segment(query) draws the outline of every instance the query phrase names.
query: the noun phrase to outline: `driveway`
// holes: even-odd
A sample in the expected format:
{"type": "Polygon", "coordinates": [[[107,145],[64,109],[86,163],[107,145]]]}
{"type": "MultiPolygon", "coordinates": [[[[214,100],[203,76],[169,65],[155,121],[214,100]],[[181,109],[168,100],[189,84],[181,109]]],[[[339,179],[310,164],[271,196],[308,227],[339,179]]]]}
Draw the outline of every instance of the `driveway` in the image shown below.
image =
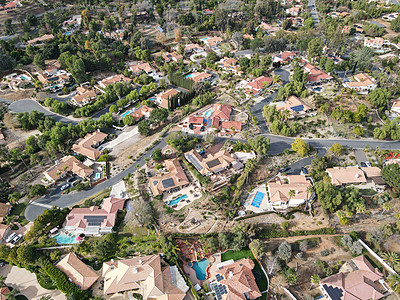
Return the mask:
{"type": "Polygon", "coordinates": [[[78,121],[70,119],[50,111],[46,109],[36,101],[29,99],[24,99],[22,100],[16,101],[10,104],[9,106],[9,110],[14,113],[29,112],[29,113],[35,110],[44,113],[45,116],[52,117],[54,118],[56,122],[62,122],[67,124],[72,123],[77,125],[78,121]]]}
{"type": "Polygon", "coordinates": [[[6,264],[4,267],[0,267],[0,276],[6,277],[5,284],[9,286],[17,289],[25,296],[30,300],[35,300],[39,299],[44,296],[50,295],[52,300],[65,300],[66,298],[64,294],[58,290],[47,290],[43,288],[39,285],[35,274],[28,271],[26,269],[20,268],[6,264]]]}
{"type": "Polygon", "coordinates": [[[359,149],[355,150],[355,157],[357,162],[359,166],[361,166],[361,162],[366,162],[367,160],[366,156],[363,150],[359,149]]]}
{"type": "MultiPolygon", "coordinates": [[[[263,116],[263,107],[268,104],[272,102],[274,98],[276,98],[279,92],[275,92],[254,105],[251,108],[253,116],[257,118],[258,123],[261,133],[269,133],[269,130],[267,125],[263,116]]],[[[274,71],[274,75],[280,75],[283,85],[285,85],[289,82],[289,78],[290,74],[287,70],[281,69],[277,69],[274,71]]]]}

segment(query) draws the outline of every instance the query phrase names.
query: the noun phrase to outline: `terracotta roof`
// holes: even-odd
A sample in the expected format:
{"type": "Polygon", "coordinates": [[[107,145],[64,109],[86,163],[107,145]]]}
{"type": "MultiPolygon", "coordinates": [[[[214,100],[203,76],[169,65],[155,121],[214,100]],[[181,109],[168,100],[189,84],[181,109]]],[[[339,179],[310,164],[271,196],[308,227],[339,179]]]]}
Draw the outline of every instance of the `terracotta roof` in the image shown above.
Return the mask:
{"type": "Polygon", "coordinates": [[[242,129],[242,123],[238,121],[223,121],[221,124],[221,128],[229,131],[233,129],[232,128],[236,131],[241,131],[242,129]]]}
{"type": "Polygon", "coordinates": [[[84,93],[75,95],[75,96],[71,99],[77,103],[80,103],[85,102],[89,100],[91,100],[96,97],[96,92],[93,90],[89,90],[85,92],[84,93]]]}
{"type": "Polygon", "coordinates": [[[89,226],[94,226],[90,225],[86,217],[89,216],[104,216],[104,218],[100,225],[96,225],[96,227],[104,228],[109,227],[113,227],[115,224],[116,216],[118,211],[123,209],[123,207],[126,199],[122,199],[111,197],[104,199],[103,204],[101,209],[95,206],[87,208],[73,208],[67,217],[66,227],[71,227],[84,229],[89,226]]]}
{"type": "Polygon", "coordinates": [[[180,54],[167,52],[167,53],[162,54],[162,58],[167,62],[171,60],[173,60],[177,61],[183,59],[183,56],[181,55],[180,54]]]}
{"type": "Polygon", "coordinates": [[[167,173],[149,178],[150,187],[152,191],[154,196],[161,195],[165,191],[178,187],[183,186],[189,184],[189,181],[178,159],[176,158],[174,159],[166,160],[164,161],[166,168],[168,171],[167,173]]]}
{"type": "Polygon", "coordinates": [[[214,116],[219,118],[222,120],[229,120],[231,115],[232,109],[231,105],[221,104],[215,104],[214,107],[214,116]]]}
{"type": "Polygon", "coordinates": [[[205,49],[198,44],[188,44],[184,46],[184,50],[188,52],[193,50],[197,50],[200,51],[205,49]]]}
{"type": "Polygon", "coordinates": [[[111,76],[104,79],[100,82],[103,86],[105,86],[116,83],[117,82],[130,82],[133,80],[123,75],[119,74],[116,74],[118,75],[111,76]]]}
{"type": "Polygon", "coordinates": [[[99,276],[88,266],[84,263],[73,253],[70,253],[64,257],[61,261],[56,264],[56,267],[62,271],[81,289],[85,290],[91,287],[97,280],[99,276]]]}
{"type": "Polygon", "coordinates": [[[192,72],[192,77],[189,78],[191,79],[195,82],[199,82],[211,77],[212,75],[206,72],[200,72],[202,73],[197,72],[193,73],[192,72]]]}
{"type": "Polygon", "coordinates": [[[349,87],[355,87],[353,88],[360,87],[366,87],[370,85],[376,85],[376,84],[371,77],[367,74],[363,73],[360,73],[356,75],[355,74],[354,79],[357,81],[349,82],[344,83],[349,87]]]}
{"type": "Polygon", "coordinates": [[[96,160],[100,157],[102,153],[101,151],[94,148],[91,146],[98,144],[98,143],[103,141],[108,135],[108,134],[98,131],[94,131],[93,133],[88,133],[79,143],[72,146],[72,150],[75,152],[83,155],[94,160],[96,160]]]}
{"type": "Polygon", "coordinates": [[[277,110],[280,111],[282,111],[287,110],[293,114],[298,114],[302,112],[305,112],[311,109],[311,107],[307,105],[297,97],[292,95],[293,96],[288,97],[286,101],[284,103],[286,104],[279,106],[277,106],[277,110]],[[303,108],[300,107],[303,106],[303,108]]]}
{"type": "Polygon", "coordinates": [[[352,259],[352,263],[354,264],[353,271],[345,272],[341,272],[321,280],[320,284],[331,297],[333,297],[339,293],[343,295],[339,299],[348,300],[358,300],[371,299],[375,300],[383,298],[386,291],[386,288],[378,281],[383,279],[383,275],[376,269],[374,269],[370,262],[362,255],[352,259]]]}
{"type": "Polygon", "coordinates": [[[185,297],[188,287],[182,281],[182,277],[177,268],[173,267],[162,268],[159,255],[148,255],[150,256],[137,257],[115,261],[112,261],[103,263],[104,290],[104,294],[112,294],[132,290],[138,290],[137,292],[141,293],[144,299],[156,298],[160,300],[164,299],[169,300],[181,300],[185,297]]]}
{"type": "Polygon", "coordinates": [[[0,300],[4,300],[8,299],[5,297],[11,292],[9,288],[7,287],[1,287],[0,290],[0,300]]]}
{"type": "Polygon", "coordinates": [[[133,112],[128,115],[130,115],[137,121],[144,117],[149,117],[150,113],[155,109],[151,107],[148,107],[147,105],[143,105],[141,106],[133,112]]]}
{"type": "Polygon", "coordinates": [[[219,274],[224,278],[217,283],[222,284],[227,287],[227,294],[223,294],[223,299],[230,300],[240,300],[255,299],[261,297],[261,293],[256,283],[252,270],[255,265],[253,261],[249,259],[241,259],[231,264],[223,266],[215,271],[215,274],[219,274]]]}
{"type": "Polygon", "coordinates": [[[47,174],[52,180],[56,181],[64,174],[68,172],[70,172],[74,173],[82,178],[86,178],[89,176],[93,173],[93,169],[92,169],[85,165],[73,156],[66,156],[61,159],[61,161],[54,166],[50,168],[43,173],[47,174]]]}
{"type": "Polygon", "coordinates": [[[366,179],[363,171],[361,170],[357,167],[346,167],[348,168],[340,167],[336,167],[332,168],[327,168],[326,170],[329,175],[331,178],[332,184],[336,185],[349,184],[366,183],[366,179]]]}
{"type": "Polygon", "coordinates": [[[161,100],[159,104],[159,106],[163,108],[168,109],[168,99],[178,94],[179,92],[178,90],[174,89],[170,89],[158,95],[158,99],[159,97],[161,100]]]}
{"type": "Polygon", "coordinates": [[[212,153],[209,150],[201,156],[196,150],[192,150],[186,153],[185,152],[185,156],[188,161],[193,164],[196,169],[203,175],[207,175],[211,173],[216,173],[220,172],[229,167],[231,163],[235,161],[236,159],[232,157],[228,151],[220,149],[218,152],[212,153]]]}
{"type": "Polygon", "coordinates": [[[306,200],[310,196],[307,192],[307,188],[312,187],[312,184],[308,181],[304,175],[289,175],[287,176],[283,176],[277,177],[269,182],[268,183],[268,191],[270,202],[288,202],[289,200],[306,200]],[[295,191],[295,196],[290,197],[289,194],[291,190],[295,191]]]}
{"type": "Polygon", "coordinates": [[[129,67],[132,71],[134,74],[138,74],[142,72],[143,71],[147,73],[148,73],[155,69],[151,67],[149,63],[145,62],[146,63],[141,62],[138,62],[131,64],[129,67]]]}
{"type": "Polygon", "coordinates": [[[263,22],[258,26],[264,30],[268,31],[272,31],[274,32],[279,30],[279,27],[275,26],[273,26],[264,22],[263,22]]]}
{"type": "Polygon", "coordinates": [[[189,116],[189,119],[188,120],[190,124],[199,125],[203,125],[204,123],[204,118],[202,117],[189,116]]]}
{"type": "Polygon", "coordinates": [[[204,43],[210,46],[211,47],[215,46],[223,41],[224,40],[220,37],[211,37],[209,38],[205,40],[204,39],[204,43]]]}
{"type": "Polygon", "coordinates": [[[9,204],[4,203],[0,203],[0,222],[4,221],[3,220],[8,214],[11,208],[11,205],[9,204]]]}
{"type": "Polygon", "coordinates": [[[367,178],[378,177],[382,176],[381,175],[381,169],[378,167],[366,167],[361,169],[365,172],[367,178]]]}
{"type": "Polygon", "coordinates": [[[249,86],[255,90],[261,90],[264,86],[264,82],[268,83],[266,84],[268,85],[272,83],[273,81],[273,79],[265,76],[261,76],[251,82],[247,84],[249,86]]]}
{"type": "Polygon", "coordinates": [[[11,225],[0,224],[0,239],[3,239],[9,230],[10,226],[11,225]]]}

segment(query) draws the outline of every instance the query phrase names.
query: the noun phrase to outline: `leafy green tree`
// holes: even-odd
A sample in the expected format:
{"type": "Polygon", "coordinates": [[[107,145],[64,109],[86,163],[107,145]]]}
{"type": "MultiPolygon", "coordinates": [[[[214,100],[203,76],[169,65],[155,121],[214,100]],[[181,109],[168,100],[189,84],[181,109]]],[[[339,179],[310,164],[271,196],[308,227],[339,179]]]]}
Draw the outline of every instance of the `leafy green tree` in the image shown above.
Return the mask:
{"type": "Polygon", "coordinates": [[[139,122],[138,126],[138,130],[141,135],[144,136],[148,136],[150,133],[151,132],[150,127],[150,122],[146,120],[142,120],[144,121],[139,122]]]}
{"type": "Polygon", "coordinates": [[[118,108],[117,105],[111,105],[109,108],[109,112],[112,113],[117,113],[118,112],[118,108]]]}
{"type": "Polygon", "coordinates": [[[128,115],[124,117],[123,120],[124,125],[131,126],[135,124],[135,122],[136,122],[134,117],[130,115],[128,115]]]}
{"type": "Polygon", "coordinates": [[[40,196],[44,195],[46,192],[46,187],[44,185],[38,184],[36,184],[29,187],[29,193],[31,197],[40,196]]]}
{"type": "Polygon", "coordinates": [[[152,110],[150,114],[149,121],[152,124],[159,124],[163,122],[167,121],[168,117],[168,112],[166,109],[162,108],[156,108],[152,110]]]}
{"type": "Polygon", "coordinates": [[[285,241],[280,244],[276,253],[277,256],[281,259],[285,261],[289,261],[292,256],[292,248],[290,244],[286,241],[285,241]]]}
{"type": "Polygon", "coordinates": [[[45,64],[45,58],[43,54],[41,53],[39,53],[35,55],[34,60],[34,64],[40,69],[44,69],[46,65],[45,64]]]}
{"type": "Polygon", "coordinates": [[[73,64],[72,72],[71,72],[73,77],[77,82],[78,83],[83,83],[86,79],[86,69],[84,61],[80,58],[79,58],[75,60],[73,64]]]}
{"type": "Polygon", "coordinates": [[[296,151],[300,156],[307,156],[309,152],[309,147],[307,143],[302,139],[300,138],[296,138],[294,142],[293,142],[291,146],[292,150],[296,151]]]}
{"type": "Polygon", "coordinates": [[[254,239],[249,245],[249,247],[254,255],[256,257],[260,259],[266,251],[266,246],[264,242],[258,239],[254,239]]]}
{"type": "Polygon", "coordinates": [[[397,191],[400,191],[400,166],[397,164],[387,164],[389,165],[385,165],[382,169],[381,174],[386,183],[397,191]]]}
{"type": "Polygon", "coordinates": [[[400,32],[400,16],[397,17],[397,18],[391,21],[390,26],[391,29],[396,32],[400,32]]]}
{"type": "Polygon", "coordinates": [[[249,144],[254,152],[256,152],[256,154],[260,156],[266,156],[270,148],[270,142],[269,138],[265,138],[264,136],[260,136],[260,135],[253,139],[251,137],[248,141],[249,144]]]}
{"type": "Polygon", "coordinates": [[[314,38],[310,40],[308,44],[308,50],[307,48],[308,57],[313,59],[321,55],[323,46],[322,41],[318,38],[314,38]]]}
{"type": "Polygon", "coordinates": [[[343,149],[342,145],[338,143],[334,143],[330,148],[330,151],[335,154],[338,155],[340,155],[342,153],[343,149]]]}
{"type": "Polygon", "coordinates": [[[353,134],[357,136],[362,136],[364,133],[364,131],[362,127],[360,126],[355,126],[352,131],[353,134]]]}
{"type": "Polygon", "coordinates": [[[0,184],[0,202],[4,203],[8,202],[10,193],[11,193],[11,189],[9,183],[6,181],[1,181],[0,184]]]}
{"type": "Polygon", "coordinates": [[[371,104],[378,108],[381,112],[382,111],[386,110],[388,105],[391,98],[391,93],[389,90],[381,88],[377,88],[375,89],[369,93],[368,98],[371,104]]]}
{"type": "Polygon", "coordinates": [[[155,161],[161,161],[162,157],[162,153],[160,148],[155,148],[152,153],[152,159],[155,161]]]}

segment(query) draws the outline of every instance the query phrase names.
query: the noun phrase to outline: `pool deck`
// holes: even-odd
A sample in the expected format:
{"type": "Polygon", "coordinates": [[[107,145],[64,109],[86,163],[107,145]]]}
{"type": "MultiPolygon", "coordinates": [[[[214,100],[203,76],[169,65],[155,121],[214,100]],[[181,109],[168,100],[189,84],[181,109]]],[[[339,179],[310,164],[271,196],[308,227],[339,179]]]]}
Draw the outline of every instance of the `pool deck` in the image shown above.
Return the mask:
{"type": "Polygon", "coordinates": [[[216,256],[212,255],[207,258],[209,262],[209,263],[206,270],[207,276],[208,277],[204,280],[199,280],[197,277],[196,272],[193,268],[188,266],[187,263],[184,263],[183,268],[184,271],[189,278],[193,285],[199,284],[201,287],[205,282],[209,287],[209,279],[212,278],[213,271],[214,273],[217,265],[220,261],[221,259],[219,256],[219,262],[218,261],[217,263],[216,256]]]}
{"type": "Polygon", "coordinates": [[[250,192],[248,196],[245,201],[244,205],[247,211],[248,210],[255,212],[253,213],[258,213],[271,210],[268,199],[268,193],[266,188],[266,184],[261,184],[263,185],[258,186],[250,192]],[[260,192],[264,194],[264,197],[259,207],[258,208],[252,205],[251,205],[257,192],[260,192]]]}
{"type": "Polygon", "coordinates": [[[167,203],[172,200],[177,198],[179,196],[177,195],[182,195],[186,194],[188,196],[186,199],[182,199],[178,204],[175,205],[177,206],[172,208],[175,210],[179,210],[183,208],[185,206],[192,203],[194,201],[202,196],[202,194],[201,189],[197,186],[193,184],[190,184],[190,185],[182,189],[175,193],[170,194],[168,193],[164,193],[163,201],[164,201],[166,205],[168,205],[167,203]],[[192,193],[189,192],[192,191],[192,193]]]}

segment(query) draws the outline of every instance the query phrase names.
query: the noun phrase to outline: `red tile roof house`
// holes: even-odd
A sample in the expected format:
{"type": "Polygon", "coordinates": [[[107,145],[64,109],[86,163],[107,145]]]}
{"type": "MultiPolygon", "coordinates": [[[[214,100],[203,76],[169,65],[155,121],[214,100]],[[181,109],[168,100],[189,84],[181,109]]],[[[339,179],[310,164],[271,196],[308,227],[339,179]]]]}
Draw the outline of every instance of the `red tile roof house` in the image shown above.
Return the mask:
{"type": "Polygon", "coordinates": [[[321,70],[320,70],[314,66],[309,63],[306,62],[304,66],[304,71],[308,73],[307,80],[310,85],[317,84],[324,82],[329,81],[333,79],[333,77],[321,70]]]}
{"type": "Polygon", "coordinates": [[[221,128],[222,132],[227,133],[231,133],[240,132],[242,129],[242,123],[238,121],[223,121],[221,124],[221,128]]]}
{"type": "Polygon", "coordinates": [[[129,67],[135,76],[137,76],[143,73],[143,72],[149,75],[150,74],[154,74],[156,73],[156,69],[152,67],[151,66],[149,63],[145,62],[146,63],[140,62],[135,62],[129,65],[129,67]]]}
{"type": "Polygon", "coordinates": [[[86,136],[80,141],[72,146],[72,150],[77,153],[85,156],[93,160],[97,160],[102,154],[101,150],[96,149],[108,136],[108,134],[101,132],[98,130],[94,132],[86,134],[86,136]]]}
{"type": "Polygon", "coordinates": [[[104,88],[109,85],[118,82],[127,82],[129,83],[133,80],[123,75],[119,74],[118,74],[106,78],[99,82],[99,86],[102,88],[104,88]]]}
{"type": "Polygon", "coordinates": [[[371,78],[368,74],[364,73],[360,73],[354,76],[355,81],[351,81],[343,83],[343,86],[347,88],[354,89],[360,94],[368,94],[370,90],[374,90],[377,86],[373,78],[371,78]]]}
{"type": "Polygon", "coordinates": [[[247,83],[247,86],[253,90],[257,92],[258,92],[267,86],[269,86],[273,81],[273,79],[265,76],[261,76],[251,82],[247,83]]]}
{"type": "Polygon", "coordinates": [[[215,272],[215,278],[210,283],[210,288],[214,291],[218,291],[217,299],[222,300],[249,300],[258,298],[262,295],[256,283],[252,270],[255,264],[251,259],[242,259],[235,262],[232,260],[218,264],[217,269],[215,272]]]}
{"type": "Polygon", "coordinates": [[[361,255],[353,259],[341,268],[345,270],[321,280],[320,283],[320,289],[325,297],[324,299],[337,300],[367,300],[371,299],[376,300],[381,299],[389,295],[390,293],[389,289],[383,279],[383,276],[377,268],[374,268],[365,256],[361,255]]]}
{"type": "Polygon", "coordinates": [[[157,95],[155,101],[157,105],[163,108],[168,109],[168,100],[172,97],[180,93],[179,92],[179,91],[175,89],[170,89],[157,95]]]}
{"type": "Polygon", "coordinates": [[[73,208],[66,218],[66,224],[64,228],[67,231],[75,234],[96,235],[111,233],[115,223],[118,211],[123,210],[125,201],[124,199],[110,197],[103,200],[102,209],[94,206],[87,208],[73,208]]]}
{"type": "Polygon", "coordinates": [[[77,94],[71,98],[71,104],[78,107],[82,107],[90,103],[94,100],[96,99],[96,93],[93,89],[89,89],[83,88],[81,89],[77,89],[77,94]]]}
{"type": "Polygon", "coordinates": [[[282,64],[290,63],[295,56],[295,54],[294,52],[284,51],[279,54],[274,56],[273,61],[274,62],[280,62],[282,64]]]}
{"type": "Polygon", "coordinates": [[[237,60],[233,58],[227,58],[225,57],[219,61],[219,64],[222,69],[227,72],[239,73],[240,72],[240,68],[238,64],[238,60],[237,60]]]}
{"type": "Polygon", "coordinates": [[[177,62],[183,59],[183,56],[179,54],[175,53],[171,53],[167,52],[167,53],[162,54],[162,57],[166,63],[167,62],[173,61],[177,62]]]}

